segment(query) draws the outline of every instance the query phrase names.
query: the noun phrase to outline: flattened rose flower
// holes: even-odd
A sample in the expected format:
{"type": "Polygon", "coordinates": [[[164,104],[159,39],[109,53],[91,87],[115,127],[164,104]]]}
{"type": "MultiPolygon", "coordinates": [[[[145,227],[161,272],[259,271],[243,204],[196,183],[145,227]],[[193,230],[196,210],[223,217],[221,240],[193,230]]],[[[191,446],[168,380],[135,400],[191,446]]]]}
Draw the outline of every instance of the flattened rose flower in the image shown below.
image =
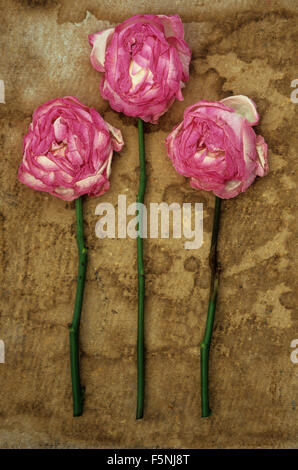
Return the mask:
{"type": "Polygon", "coordinates": [[[267,146],[262,136],[255,134],[252,126],[258,124],[259,118],[254,102],[246,96],[239,95],[226,98],[218,102],[200,101],[194,105],[187,108],[184,114],[184,120],[176,126],[166,139],[168,154],[177,172],[189,178],[192,187],[213,192],[216,196],[226,199],[234,197],[243,192],[252,184],[256,176],[264,176],[268,173],[267,146]]]}
{"type": "Polygon", "coordinates": [[[111,28],[89,36],[89,41],[92,48],[90,59],[94,69],[105,73],[100,84],[100,89],[102,97],[108,100],[112,108],[127,115],[139,117],[148,122],[156,123],[161,115],[165,113],[175,100],[183,100],[181,89],[189,78],[189,67],[191,52],[184,39],[183,25],[179,16],[151,15],[138,15],[124,21],[115,28],[111,28]]]}
{"type": "Polygon", "coordinates": [[[42,105],[35,110],[28,132],[24,139],[23,150],[23,159],[18,172],[18,177],[21,182],[34,189],[47,192],[67,201],[71,201],[84,194],[95,196],[102,194],[110,188],[109,180],[113,151],[120,151],[124,144],[121,132],[103,120],[103,119],[95,109],[86,107],[76,98],[70,96],[68,97],[54,99],[42,105]]]}

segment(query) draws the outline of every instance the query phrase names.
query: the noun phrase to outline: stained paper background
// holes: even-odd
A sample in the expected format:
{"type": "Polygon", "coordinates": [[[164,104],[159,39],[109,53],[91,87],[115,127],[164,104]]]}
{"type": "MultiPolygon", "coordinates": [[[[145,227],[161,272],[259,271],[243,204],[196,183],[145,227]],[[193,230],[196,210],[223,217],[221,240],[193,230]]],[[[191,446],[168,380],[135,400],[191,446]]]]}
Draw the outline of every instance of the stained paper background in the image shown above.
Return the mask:
{"type": "Polygon", "coordinates": [[[1,0],[1,37],[0,78],[5,83],[5,103],[0,103],[1,288],[0,338],[5,342],[5,364],[0,364],[0,447],[163,447],[192,448],[221,447],[295,447],[297,443],[297,365],[290,362],[291,341],[298,337],[296,266],[295,256],[297,157],[297,105],[291,102],[291,81],[296,78],[297,3],[293,1],[206,1],[118,1],[96,0],[66,1],[1,0]],[[128,203],[135,202],[138,179],[137,120],[115,113],[98,93],[99,74],[90,66],[87,35],[115,24],[137,13],[180,14],[184,23],[186,39],[193,52],[190,80],[183,92],[185,100],[175,104],[156,126],[146,125],[146,147],[148,182],[146,202],[202,202],[204,206],[204,244],[199,250],[191,251],[183,249],[183,240],[157,239],[144,241],[147,277],[146,321],[147,375],[145,420],[135,422],[137,284],[135,240],[100,240],[95,237],[95,207],[100,202],[117,203],[118,194],[126,194],[128,203]],[[21,158],[23,137],[27,130],[33,110],[44,101],[63,95],[74,95],[90,106],[94,105],[107,121],[122,129],[126,145],[121,155],[114,158],[110,192],[100,198],[88,199],[85,204],[85,232],[90,252],[81,329],[82,379],[87,388],[84,416],[73,419],[69,365],[68,324],[71,320],[76,286],[77,264],[74,205],[22,186],[15,177],[21,158]],[[164,140],[174,124],[181,120],[185,107],[201,99],[217,100],[232,94],[246,94],[255,100],[262,118],[257,130],[268,141],[270,174],[255,183],[245,194],[224,203],[219,247],[222,272],[211,358],[211,398],[213,417],[204,420],[200,418],[199,344],[204,331],[209,285],[208,258],[214,199],[211,194],[192,190],[184,178],[175,173],[166,154],[164,140]]]}

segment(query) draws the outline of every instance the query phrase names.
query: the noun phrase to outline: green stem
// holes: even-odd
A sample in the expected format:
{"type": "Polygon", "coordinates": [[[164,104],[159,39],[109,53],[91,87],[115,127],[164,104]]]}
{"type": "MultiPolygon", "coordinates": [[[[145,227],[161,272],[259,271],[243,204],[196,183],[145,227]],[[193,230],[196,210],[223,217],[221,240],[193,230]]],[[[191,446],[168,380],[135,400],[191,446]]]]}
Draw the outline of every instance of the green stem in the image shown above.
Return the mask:
{"type": "MultiPolygon", "coordinates": [[[[145,279],[143,253],[143,240],[142,236],[143,232],[143,214],[142,205],[140,205],[137,212],[139,219],[138,225],[137,250],[138,282],[138,321],[137,344],[137,406],[136,419],[143,419],[144,409],[145,370],[144,363],[144,305],[145,283],[145,279]]],[[[139,159],[140,166],[139,189],[137,199],[137,203],[143,204],[145,192],[146,184],[145,157],[144,130],[143,122],[139,117],[138,124],[139,159]]]]}
{"type": "Polygon", "coordinates": [[[70,352],[71,375],[73,400],[73,416],[78,416],[82,415],[83,407],[83,389],[80,382],[79,350],[79,332],[81,313],[83,298],[85,280],[87,261],[87,249],[84,245],[83,220],[83,213],[82,196],[75,200],[76,214],[76,234],[79,258],[78,269],[77,289],[76,294],[73,318],[72,323],[69,328],[70,352]]]}
{"type": "Polygon", "coordinates": [[[200,350],[201,356],[201,401],[202,417],[206,417],[210,416],[211,412],[209,405],[209,381],[208,377],[209,365],[209,353],[213,327],[216,307],[217,294],[218,290],[219,270],[217,259],[217,244],[219,229],[221,203],[221,199],[216,196],[215,201],[215,208],[214,213],[212,237],[209,258],[209,263],[211,271],[211,278],[209,302],[205,331],[200,350]]]}

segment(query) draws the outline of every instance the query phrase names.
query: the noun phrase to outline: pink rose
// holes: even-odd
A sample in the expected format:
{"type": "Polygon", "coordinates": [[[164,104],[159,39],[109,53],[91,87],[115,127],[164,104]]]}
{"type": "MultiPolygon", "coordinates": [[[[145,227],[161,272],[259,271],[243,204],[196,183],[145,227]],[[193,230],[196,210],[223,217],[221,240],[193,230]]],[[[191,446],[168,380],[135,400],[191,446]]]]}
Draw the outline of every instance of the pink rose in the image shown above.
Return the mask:
{"type": "Polygon", "coordinates": [[[243,192],[252,184],[256,176],[265,176],[268,172],[267,145],[262,136],[255,134],[252,126],[258,124],[259,118],[254,102],[246,96],[240,95],[226,98],[218,102],[200,101],[194,105],[189,107],[185,110],[183,122],[176,126],[166,139],[168,154],[172,161],[174,166],[179,173],[190,178],[190,183],[192,187],[213,192],[216,196],[226,199],[234,197],[243,192]]]}
{"type": "Polygon", "coordinates": [[[112,108],[127,115],[139,117],[148,122],[156,123],[161,115],[165,113],[176,99],[183,100],[181,89],[189,78],[189,67],[191,52],[183,38],[184,34],[183,26],[179,16],[151,15],[137,15],[112,28],[88,36],[92,50],[90,58],[94,69],[104,73],[100,86],[102,97],[108,100],[112,108]]]}
{"type": "Polygon", "coordinates": [[[109,180],[113,150],[120,151],[124,143],[120,131],[104,121],[96,110],[83,105],[77,98],[69,97],[53,99],[37,108],[33,115],[33,120],[24,139],[23,150],[23,159],[18,172],[18,177],[21,182],[34,189],[47,192],[67,201],[71,201],[84,194],[95,196],[102,194],[110,188],[109,180]]]}

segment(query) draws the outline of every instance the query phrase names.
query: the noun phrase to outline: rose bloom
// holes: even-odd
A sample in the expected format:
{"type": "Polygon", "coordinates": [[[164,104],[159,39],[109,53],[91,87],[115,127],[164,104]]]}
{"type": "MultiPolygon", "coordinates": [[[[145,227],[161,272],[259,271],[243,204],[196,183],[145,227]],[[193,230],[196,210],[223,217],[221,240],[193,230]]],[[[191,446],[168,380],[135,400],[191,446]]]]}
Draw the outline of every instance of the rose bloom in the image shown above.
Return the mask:
{"type": "Polygon", "coordinates": [[[183,25],[179,16],[151,15],[137,15],[112,28],[88,36],[92,50],[90,58],[93,67],[104,74],[100,84],[101,97],[108,100],[112,108],[127,115],[139,117],[148,122],[156,123],[161,115],[165,113],[175,100],[183,100],[181,89],[189,78],[189,67],[191,52],[184,39],[183,25]]]}
{"type": "Polygon", "coordinates": [[[252,127],[258,124],[259,118],[254,102],[246,96],[239,95],[226,98],[218,102],[200,101],[194,105],[187,108],[184,114],[184,120],[176,126],[166,139],[168,154],[177,172],[189,178],[192,187],[213,192],[216,196],[226,199],[234,197],[243,192],[252,184],[256,176],[264,176],[268,173],[267,145],[262,136],[256,135],[252,127]]]}
{"type": "Polygon", "coordinates": [[[54,99],[42,105],[35,110],[28,132],[24,139],[23,150],[23,159],[18,172],[18,177],[21,182],[34,189],[47,192],[67,201],[71,201],[84,194],[95,196],[101,195],[108,190],[110,185],[109,180],[113,150],[120,151],[124,144],[121,132],[103,120],[103,119],[95,109],[86,107],[76,98],[70,96],[68,97],[54,99]]]}

